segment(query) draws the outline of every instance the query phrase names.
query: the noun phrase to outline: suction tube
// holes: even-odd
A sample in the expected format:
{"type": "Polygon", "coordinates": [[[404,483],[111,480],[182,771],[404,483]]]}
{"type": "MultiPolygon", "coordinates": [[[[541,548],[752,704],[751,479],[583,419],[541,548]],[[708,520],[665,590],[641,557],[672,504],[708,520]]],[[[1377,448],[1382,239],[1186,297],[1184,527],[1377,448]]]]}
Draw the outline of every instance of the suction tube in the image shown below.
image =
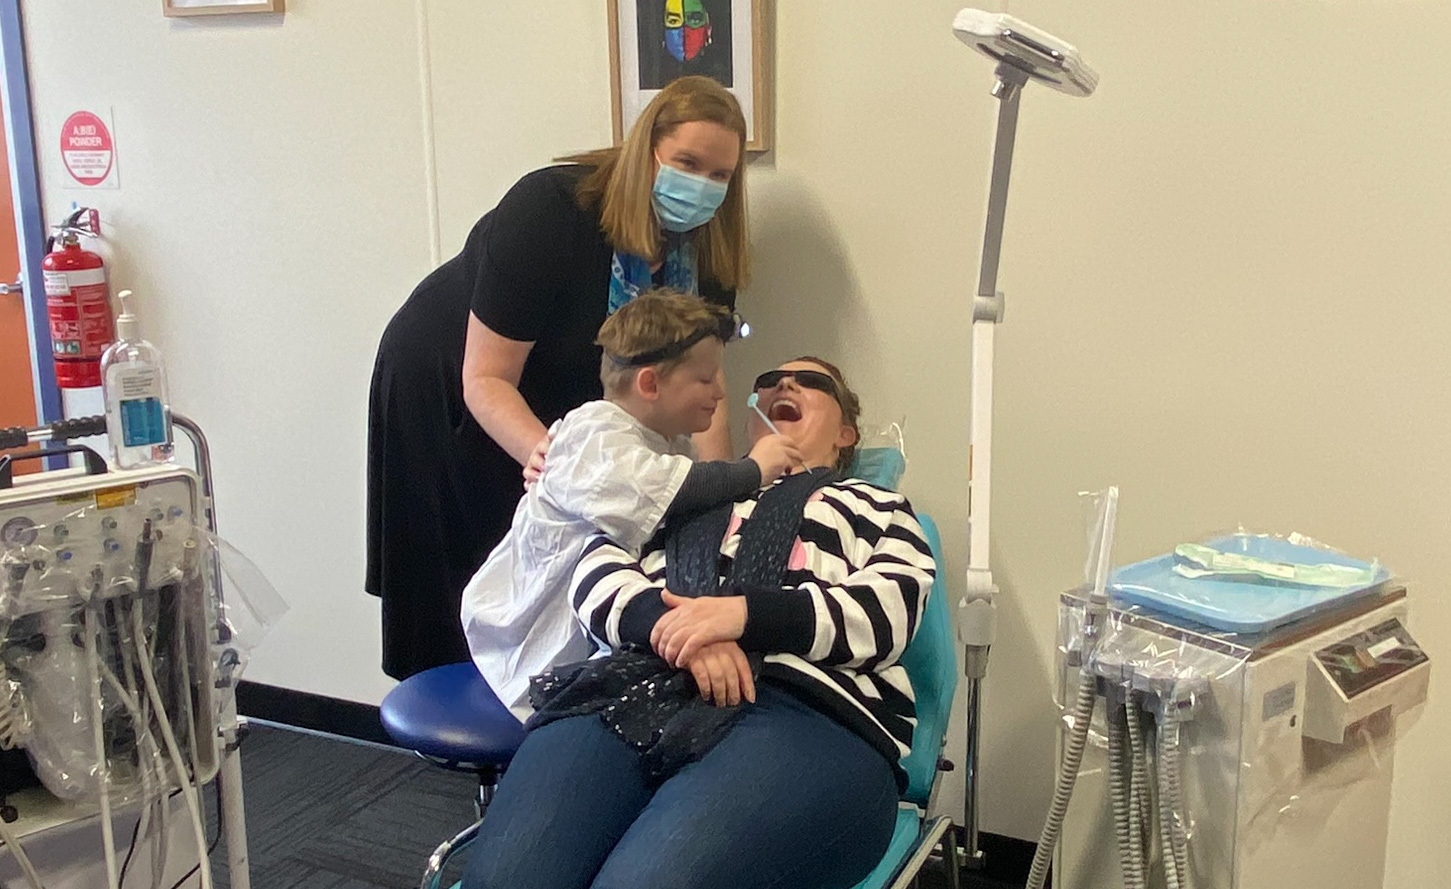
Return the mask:
{"type": "MultiPolygon", "coordinates": [[[[159,804],[164,811],[166,796],[167,778],[164,757],[150,727],[150,718],[143,710],[142,703],[116,674],[96,650],[94,658],[90,661],[97,673],[100,682],[109,687],[134,728],[139,780],[142,786],[143,809],[137,835],[146,834],[150,808],[159,804]]],[[[99,624],[106,612],[106,605],[115,605],[112,601],[101,603],[93,600],[87,611],[86,618],[91,648],[95,648],[95,640],[104,631],[99,624]]],[[[163,827],[160,843],[166,842],[163,827]]],[[[109,612],[113,617],[117,612],[113,609],[109,612]]]]}
{"type": "Polygon", "coordinates": [[[1075,785],[1086,745],[1097,694],[1097,679],[1094,669],[1099,632],[1108,610],[1106,593],[1119,492],[1117,487],[1111,487],[1099,498],[1090,549],[1090,557],[1086,573],[1091,580],[1092,589],[1085,615],[1079,684],[1071,714],[1069,732],[1055,783],[1055,792],[1034,856],[1026,889],[1043,889],[1056,845],[1075,785]]]}
{"type": "Polygon", "coordinates": [[[1132,717],[1126,709],[1128,696],[1125,681],[1126,668],[1123,664],[1101,661],[1097,667],[1102,679],[1108,737],[1109,787],[1112,801],[1115,829],[1125,889],[1146,889],[1141,832],[1133,773],[1133,754],[1129,734],[1129,721],[1132,717]]]}
{"type": "Polygon", "coordinates": [[[146,692],[156,712],[155,716],[168,753],[176,770],[183,797],[191,819],[200,861],[200,874],[202,889],[212,889],[213,885],[203,819],[194,782],[190,778],[186,762],[181,753],[172,726],[165,709],[145,642],[144,627],[139,609],[132,609],[133,633],[137,642],[137,651],[146,692]]]}
{"type": "Polygon", "coordinates": [[[1048,817],[1042,830],[1027,884],[1027,889],[1043,889],[1054,850],[1078,775],[1097,695],[1096,680],[1089,668],[1084,666],[1072,714],[1070,732],[1055,785],[1055,791],[1048,817]]]}
{"type": "Polygon", "coordinates": [[[1169,717],[1160,728],[1158,746],[1161,843],[1164,847],[1165,869],[1167,874],[1171,864],[1177,879],[1169,883],[1170,889],[1190,889],[1190,875],[1180,767],[1180,724],[1169,717]]]}
{"type": "Polygon", "coordinates": [[[0,819],[0,839],[4,844],[4,848],[9,850],[20,866],[31,889],[45,889],[37,871],[7,823],[0,819]]]}
{"type": "Polygon", "coordinates": [[[98,634],[92,606],[101,589],[101,569],[98,564],[91,572],[88,587],[88,599],[83,610],[83,638],[88,674],[88,683],[93,700],[92,717],[93,738],[98,770],[100,816],[108,889],[119,889],[119,880],[116,862],[116,848],[111,816],[110,793],[111,773],[104,738],[104,717],[103,694],[96,639],[98,634]]]}
{"type": "Polygon", "coordinates": [[[1146,881],[1150,867],[1149,862],[1148,845],[1153,833],[1151,785],[1149,775],[1147,742],[1142,721],[1143,716],[1137,693],[1130,689],[1124,709],[1131,765],[1130,842],[1141,864],[1141,871],[1146,881]]]}

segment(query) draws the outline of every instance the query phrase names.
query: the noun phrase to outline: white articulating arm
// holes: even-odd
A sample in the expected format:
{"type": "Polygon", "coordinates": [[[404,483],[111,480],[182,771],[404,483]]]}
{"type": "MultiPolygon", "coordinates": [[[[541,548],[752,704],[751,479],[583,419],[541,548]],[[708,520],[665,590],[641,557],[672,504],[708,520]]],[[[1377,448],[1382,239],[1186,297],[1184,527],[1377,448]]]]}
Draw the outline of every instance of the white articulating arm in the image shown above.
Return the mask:
{"type": "Polygon", "coordinates": [[[964,833],[964,853],[967,864],[981,867],[983,857],[978,845],[979,818],[979,759],[981,691],[996,630],[996,587],[990,565],[990,537],[994,337],[1004,312],[1004,295],[996,289],[1021,89],[1031,78],[1070,95],[1087,96],[1096,88],[1097,75],[1082,63],[1073,47],[1008,16],[965,8],[956,17],[952,26],[958,38],[998,62],[993,95],[1000,100],[979,280],[973,300],[970,399],[968,523],[969,537],[966,590],[958,609],[958,635],[964,647],[967,703],[964,833]]]}
{"type": "Polygon", "coordinates": [[[986,675],[990,649],[996,634],[996,587],[990,565],[990,533],[994,344],[996,326],[1003,318],[1004,296],[996,286],[1021,87],[1028,76],[1016,67],[1001,63],[994,92],[1000,103],[979,285],[973,301],[970,401],[968,520],[969,540],[966,591],[959,604],[958,633],[964,647],[967,690],[967,742],[965,770],[964,855],[970,865],[979,864],[979,748],[981,728],[981,684],[986,675]]]}

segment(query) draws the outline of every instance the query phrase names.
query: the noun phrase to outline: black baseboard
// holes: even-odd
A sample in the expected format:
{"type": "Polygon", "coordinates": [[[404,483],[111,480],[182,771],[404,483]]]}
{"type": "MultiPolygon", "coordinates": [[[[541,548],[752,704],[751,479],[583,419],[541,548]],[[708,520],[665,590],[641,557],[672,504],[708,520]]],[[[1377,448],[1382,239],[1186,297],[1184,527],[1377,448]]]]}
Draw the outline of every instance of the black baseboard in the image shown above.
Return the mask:
{"type": "Polygon", "coordinates": [[[323,732],[363,741],[396,746],[382,726],[376,706],[243,680],[237,687],[237,707],[239,715],[309,730],[323,732]]]}
{"type": "MultiPolygon", "coordinates": [[[[243,680],[237,688],[237,707],[240,715],[288,726],[397,747],[382,726],[376,706],[243,680]]],[[[979,875],[993,884],[1022,886],[1030,870],[1036,844],[1030,841],[989,833],[982,833],[979,838],[986,865],[979,875]]]]}
{"type": "Polygon", "coordinates": [[[989,833],[979,833],[979,843],[984,859],[983,876],[994,881],[1017,886],[1025,885],[1028,877],[1037,846],[1033,841],[989,833]]]}

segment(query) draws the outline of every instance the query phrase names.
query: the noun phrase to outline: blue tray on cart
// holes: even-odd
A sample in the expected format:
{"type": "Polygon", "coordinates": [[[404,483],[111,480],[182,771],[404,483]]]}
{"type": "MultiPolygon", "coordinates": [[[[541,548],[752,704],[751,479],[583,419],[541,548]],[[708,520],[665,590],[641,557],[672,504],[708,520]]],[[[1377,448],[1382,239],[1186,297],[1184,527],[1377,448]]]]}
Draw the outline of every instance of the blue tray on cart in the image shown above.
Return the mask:
{"type": "Polygon", "coordinates": [[[1362,569],[1375,569],[1370,582],[1351,588],[1316,587],[1265,580],[1248,581],[1219,578],[1188,578],[1174,572],[1175,556],[1171,553],[1118,568],[1110,574],[1109,593],[1115,602],[1138,605],[1165,615],[1186,619],[1216,631],[1256,635],[1340,606],[1380,589],[1391,576],[1383,567],[1315,547],[1291,543],[1281,538],[1243,534],[1228,536],[1205,542],[1206,546],[1271,561],[1310,564],[1330,563],[1362,569]]]}

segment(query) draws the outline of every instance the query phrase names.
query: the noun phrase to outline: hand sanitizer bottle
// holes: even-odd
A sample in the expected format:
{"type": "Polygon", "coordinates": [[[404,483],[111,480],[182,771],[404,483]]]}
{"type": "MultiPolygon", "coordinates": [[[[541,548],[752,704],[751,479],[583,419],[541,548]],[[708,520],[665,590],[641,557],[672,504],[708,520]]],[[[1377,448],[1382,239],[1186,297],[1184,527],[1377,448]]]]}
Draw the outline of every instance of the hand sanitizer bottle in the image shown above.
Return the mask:
{"type": "Polygon", "coordinates": [[[131,290],[118,294],[123,310],[117,320],[117,341],[106,350],[101,359],[102,381],[108,431],[113,461],[121,469],[171,461],[173,453],[172,427],[165,375],[160,353],[151,343],[139,337],[136,318],[131,309],[131,290]]]}

